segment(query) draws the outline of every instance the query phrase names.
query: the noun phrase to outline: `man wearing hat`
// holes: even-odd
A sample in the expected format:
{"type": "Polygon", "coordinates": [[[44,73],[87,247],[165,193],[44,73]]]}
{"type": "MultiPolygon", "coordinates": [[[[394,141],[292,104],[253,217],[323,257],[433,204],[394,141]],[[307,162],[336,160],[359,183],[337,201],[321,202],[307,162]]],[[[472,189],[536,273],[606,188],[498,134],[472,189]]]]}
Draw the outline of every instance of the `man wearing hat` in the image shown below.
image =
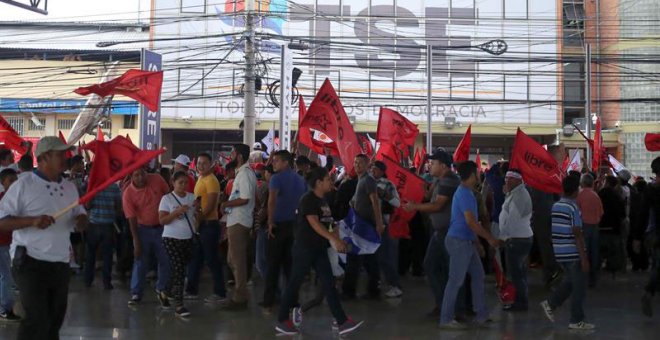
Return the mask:
{"type": "Polygon", "coordinates": [[[409,202],[403,208],[407,210],[429,213],[434,232],[430,239],[424,261],[424,269],[435,299],[436,306],[429,316],[439,317],[446,284],[448,280],[449,268],[449,258],[444,241],[449,227],[451,216],[451,209],[453,196],[460,183],[460,178],[452,172],[453,157],[442,148],[438,148],[427,158],[430,162],[430,174],[435,178],[430,201],[426,203],[409,202]]]}
{"type": "Polygon", "coordinates": [[[506,197],[499,216],[499,224],[500,228],[499,239],[504,241],[505,258],[507,273],[516,288],[516,296],[513,304],[503,306],[504,311],[524,311],[528,310],[527,285],[527,260],[533,241],[533,233],[531,228],[532,202],[529,193],[523,184],[521,172],[515,169],[510,169],[505,176],[505,187],[506,197]]]}
{"type": "Polygon", "coordinates": [[[179,171],[184,171],[188,175],[188,179],[186,191],[190,193],[194,193],[194,190],[196,182],[195,177],[190,173],[189,168],[191,162],[190,158],[184,154],[181,154],[175,158],[173,163],[173,174],[179,171]]]}
{"type": "Polygon", "coordinates": [[[262,163],[268,158],[265,152],[262,151],[262,146],[260,142],[255,142],[253,146],[253,150],[249,155],[249,163],[250,165],[260,163],[262,163]]]}
{"type": "Polygon", "coordinates": [[[75,229],[82,231],[87,223],[86,211],[82,206],[78,206],[55,220],[52,216],[80,198],[74,184],[62,178],[66,163],[65,152],[73,148],[61,141],[58,137],[48,136],[41,139],[37,145],[35,153],[38,164],[36,172],[22,178],[12,185],[0,203],[0,231],[13,231],[13,273],[21,293],[20,297],[25,313],[18,331],[18,339],[57,339],[66,312],[70,271],[69,266],[70,233],[75,229]]]}

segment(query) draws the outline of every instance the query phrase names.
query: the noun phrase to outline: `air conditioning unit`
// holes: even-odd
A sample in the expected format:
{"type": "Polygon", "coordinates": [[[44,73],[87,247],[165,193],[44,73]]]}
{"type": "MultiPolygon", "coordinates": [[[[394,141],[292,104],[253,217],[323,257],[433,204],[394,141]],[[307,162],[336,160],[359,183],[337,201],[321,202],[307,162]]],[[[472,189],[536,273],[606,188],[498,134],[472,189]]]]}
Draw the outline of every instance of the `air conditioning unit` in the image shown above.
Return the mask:
{"type": "Polygon", "coordinates": [[[572,123],[574,125],[578,128],[583,131],[585,131],[587,127],[587,119],[585,118],[573,118],[572,123]]]}
{"type": "Polygon", "coordinates": [[[449,129],[453,128],[456,124],[456,117],[445,117],[444,121],[445,125],[445,127],[449,129]]]}

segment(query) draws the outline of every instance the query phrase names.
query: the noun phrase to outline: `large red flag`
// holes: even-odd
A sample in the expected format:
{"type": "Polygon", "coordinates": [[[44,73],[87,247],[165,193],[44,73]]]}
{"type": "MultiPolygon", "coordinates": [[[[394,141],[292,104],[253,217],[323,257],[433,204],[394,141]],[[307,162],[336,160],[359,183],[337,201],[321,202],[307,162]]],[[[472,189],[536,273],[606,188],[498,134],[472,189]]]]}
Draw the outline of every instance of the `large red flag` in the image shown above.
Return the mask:
{"type": "MultiPolygon", "coordinates": [[[[387,177],[395,186],[400,197],[401,206],[411,201],[416,202],[422,202],[425,193],[426,183],[423,179],[404,168],[395,161],[388,158],[381,159],[386,164],[387,172],[386,170],[387,177]]],[[[392,237],[397,238],[409,238],[409,223],[416,213],[413,211],[409,212],[399,207],[395,209],[394,213],[390,216],[389,232],[392,237]]]]}
{"type": "Polygon", "coordinates": [[[87,193],[79,199],[79,204],[84,204],[90,200],[98,193],[106,188],[111,184],[118,181],[150,161],[152,159],[165,152],[164,148],[156,150],[141,150],[134,145],[123,136],[118,136],[108,142],[96,140],[83,146],[83,149],[92,151],[94,155],[92,166],[88,182],[87,193]]]}
{"type": "Polygon", "coordinates": [[[401,162],[400,150],[393,144],[388,142],[381,142],[375,157],[375,159],[380,160],[384,160],[386,157],[398,163],[402,163],[401,162]]]}
{"type": "Polygon", "coordinates": [[[418,127],[398,112],[387,108],[381,107],[380,109],[376,140],[381,143],[386,142],[392,143],[398,148],[403,151],[404,157],[408,157],[408,148],[413,145],[419,133],[418,127]]]}
{"type": "Polygon", "coordinates": [[[300,124],[300,129],[307,128],[314,129],[324,133],[336,143],[340,158],[343,164],[348,172],[352,171],[355,156],[363,152],[357,137],[341,103],[330,81],[326,79],[312,102],[303,120],[300,124]]]}
{"type": "Polygon", "coordinates": [[[647,133],[645,136],[645,145],[647,150],[650,151],[660,151],[660,134],[654,133],[647,133]]]}
{"type": "Polygon", "coordinates": [[[521,171],[524,181],[533,188],[546,192],[553,193],[562,193],[562,187],[561,182],[562,174],[557,162],[552,155],[533,139],[528,136],[518,128],[517,134],[514,143],[510,165],[510,169],[517,169],[521,171]]]}
{"type": "Polygon", "coordinates": [[[600,167],[601,161],[604,154],[601,126],[601,122],[599,117],[597,117],[594,137],[593,144],[594,146],[593,151],[592,166],[592,170],[597,173],[600,167]]]}
{"type": "Polygon", "coordinates": [[[76,93],[84,96],[93,93],[103,97],[114,94],[123,95],[132,98],[146,106],[151,111],[157,111],[159,106],[161,91],[163,80],[163,71],[154,72],[131,69],[117,78],[107,82],[86,87],[81,87],[73,91],[76,93]]]}
{"type": "Polygon", "coordinates": [[[314,134],[312,132],[309,128],[301,128],[300,125],[304,119],[307,111],[302,95],[299,95],[299,129],[297,135],[297,140],[301,143],[307,147],[312,151],[320,155],[325,155],[325,148],[329,149],[333,156],[338,156],[339,154],[336,144],[334,141],[330,143],[326,143],[313,138],[314,134]]]}
{"type": "Polygon", "coordinates": [[[461,141],[457,147],[453,155],[453,160],[455,164],[457,164],[468,160],[469,158],[471,142],[471,124],[470,124],[463,137],[461,141]]]}
{"type": "Polygon", "coordinates": [[[7,148],[15,151],[22,155],[27,152],[27,148],[25,144],[25,141],[1,115],[0,117],[0,142],[7,148]]]}
{"type": "MultiPolygon", "coordinates": [[[[66,139],[63,134],[61,130],[59,132],[59,139],[65,144],[67,144],[66,139]]],[[[73,157],[74,155],[73,151],[69,150],[70,151],[66,151],[65,156],[66,159],[73,157]]]]}

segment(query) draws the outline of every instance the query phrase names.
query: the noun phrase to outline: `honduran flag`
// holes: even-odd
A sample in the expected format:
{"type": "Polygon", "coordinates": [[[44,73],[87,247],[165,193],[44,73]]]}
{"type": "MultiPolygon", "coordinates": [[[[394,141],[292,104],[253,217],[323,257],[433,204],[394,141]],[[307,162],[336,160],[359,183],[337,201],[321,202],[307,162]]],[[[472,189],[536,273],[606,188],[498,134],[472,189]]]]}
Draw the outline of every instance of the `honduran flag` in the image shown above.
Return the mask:
{"type": "Polygon", "coordinates": [[[357,215],[352,208],[350,208],[347,217],[339,222],[339,232],[340,238],[346,242],[349,246],[349,254],[361,255],[374,254],[381,244],[381,238],[376,229],[371,223],[357,215]]]}

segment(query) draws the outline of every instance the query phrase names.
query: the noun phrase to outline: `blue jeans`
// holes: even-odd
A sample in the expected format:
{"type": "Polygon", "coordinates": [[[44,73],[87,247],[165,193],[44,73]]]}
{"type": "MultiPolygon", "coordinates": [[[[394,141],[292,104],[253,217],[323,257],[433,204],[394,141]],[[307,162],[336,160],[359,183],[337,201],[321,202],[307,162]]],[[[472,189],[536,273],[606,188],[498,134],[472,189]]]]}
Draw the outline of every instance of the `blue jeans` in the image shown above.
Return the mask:
{"type": "Polygon", "coordinates": [[[470,274],[471,280],[472,303],[476,315],[475,322],[484,322],[488,317],[488,312],[486,308],[485,301],[484,281],[485,275],[482,263],[473,241],[459,239],[448,236],[445,239],[445,246],[449,255],[449,276],[443,297],[440,323],[445,324],[451,322],[455,317],[455,306],[459,291],[465,279],[466,274],[470,274]]]}
{"type": "Polygon", "coordinates": [[[13,311],[13,306],[15,302],[14,289],[14,282],[11,270],[11,260],[9,252],[10,245],[5,246],[0,246],[0,312],[4,312],[13,311]]]}
{"type": "Polygon", "coordinates": [[[108,287],[111,283],[111,276],[113,260],[114,224],[100,224],[90,223],[85,232],[85,243],[86,245],[84,271],[84,281],[87,286],[91,285],[94,279],[95,273],[96,256],[98,247],[100,246],[103,260],[103,284],[108,287]]]}
{"type": "Polygon", "coordinates": [[[446,230],[444,231],[435,231],[429,241],[424,261],[424,268],[428,282],[434,296],[436,305],[438,308],[442,307],[444,293],[448,278],[449,270],[449,254],[448,254],[444,243],[446,235],[446,230]]]}
{"type": "Polygon", "coordinates": [[[597,281],[600,263],[599,253],[600,241],[600,236],[598,225],[584,224],[583,228],[584,232],[584,237],[587,254],[590,263],[589,282],[590,285],[595,285],[597,281]]]}
{"type": "Polygon", "coordinates": [[[563,269],[564,274],[562,283],[553,291],[548,299],[548,303],[553,310],[562,305],[564,301],[571,297],[571,310],[570,323],[577,323],[585,320],[583,306],[586,295],[586,275],[582,270],[580,260],[559,263],[563,269]]]}
{"type": "Polygon", "coordinates": [[[527,238],[522,238],[510,239],[505,242],[505,257],[507,273],[516,290],[516,295],[514,305],[515,307],[528,308],[527,260],[533,241],[532,237],[527,238]]]}
{"type": "Polygon", "coordinates": [[[377,251],[380,265],[386,281],[391,286],[401,288],[398,270],[399,239],[395,239],[390,236],[389,227],[384,230],[381,240],[381,244],[377,251]]]}
{"type": "Polygon", "coordinates": [[[196,296],[199,292],[199,283],[200,273],[205,262],[209,270],[213,280],[213,293],[222,297],[226,297],[226,292],[221,263],[219,258],[220,226],[217,220],[211,221],[204,221],[200,224],[199,231],[199,236],[200,242],[195,242],[192,254],[192,259],[188,267],[186,292],[196,296]]]}
{"type": "Polygon", "coordinates": [[[154,254],[157,262],[158,276],[156,286],[157,291],[165,291],[170,277],[170,269],[169,258],[162,242],[163,227],[151,227],[139,225],[137,229],[137,234],[139,238],[141,253],[139,258],[135,259],[131,279],[131,294],[142,297],[146,273],[150,265],[151,254],[154,254]]]}
{"type": "Polygon", "coordinates": [[[260,228],[256,230],[257,235],[256,238],[256,258],[255,260],[256,268],[262,278],[265,279],[266,275],[267,265],[266,246],[268,238],[268,230],[264,228],[260,228]]]}

